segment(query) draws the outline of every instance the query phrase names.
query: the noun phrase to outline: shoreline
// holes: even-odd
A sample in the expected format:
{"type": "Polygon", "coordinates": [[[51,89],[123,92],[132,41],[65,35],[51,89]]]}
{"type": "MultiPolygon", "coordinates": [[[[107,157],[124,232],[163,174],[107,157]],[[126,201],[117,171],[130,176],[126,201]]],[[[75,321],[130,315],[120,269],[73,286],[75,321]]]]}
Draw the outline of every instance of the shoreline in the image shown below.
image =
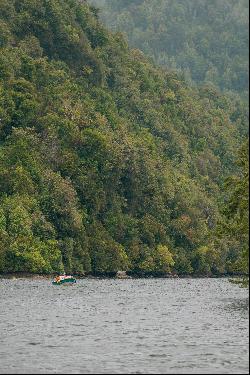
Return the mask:
{"type": "MultiPolygon", "coordinates": [[[[245,277],[249,278],[249,275],[239,274],[233,274],[211,275],[171,275],[167,274],[163,275],[141,274],[132,273],[128,272],[126,277],[121,278],[116,276],[116,274],[89,274],[83,275],[71,274],[75,277],[79,279],[114,279],[118,280],[139,279],[205,279],[212,278],[216,279],[229,278],[233,278],[240,279],[245,277]]],[[[23,272],[23,273],[20,272],[16,273],[12,273],[0,274],[0,279],[38,279],[36,280],[43,279],[50,279],[54,278],[57,274],[35,274],[23,272]]]]}

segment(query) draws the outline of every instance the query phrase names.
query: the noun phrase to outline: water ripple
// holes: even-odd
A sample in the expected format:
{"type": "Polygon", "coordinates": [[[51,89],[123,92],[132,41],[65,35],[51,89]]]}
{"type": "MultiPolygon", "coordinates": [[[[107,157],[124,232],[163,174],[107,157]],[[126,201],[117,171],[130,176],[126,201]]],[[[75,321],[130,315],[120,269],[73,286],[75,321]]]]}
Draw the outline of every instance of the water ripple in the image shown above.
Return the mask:
{"type": "Polygon", "coordinates": [[[22,279],[9,280],[0,279],[1,302],[0,307],[0,374],[13,373],[68,373],[76,374],[80,373],[97,374],[119,373],[138,374],[213,373],[217,374],[248,373],[248,314],[249,308],[248,291],[240,288],[224,279],[193,279],[103,280],[88,279],[80,280],[71,288],[54,288],[48,280],[22,279]]]}

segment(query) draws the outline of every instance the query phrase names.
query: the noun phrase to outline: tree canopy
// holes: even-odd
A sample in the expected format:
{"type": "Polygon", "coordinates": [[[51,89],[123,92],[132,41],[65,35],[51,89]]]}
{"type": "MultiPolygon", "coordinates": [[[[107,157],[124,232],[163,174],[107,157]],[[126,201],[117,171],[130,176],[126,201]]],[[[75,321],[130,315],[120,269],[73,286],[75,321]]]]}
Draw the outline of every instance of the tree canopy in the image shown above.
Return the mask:
{"type": "Polygon", "coordinates": [[[141,49],[158,64],[184,72],[186,78],[189,82],[198,83],[212,83],[224,91],[231,91],[238,92],[243,96],[248,93],[249,71],[249,2],[244,0],[120,0],[92,0],[101,10],[102,19],[112,30],[125,32],[131,46],[141,49]]]}

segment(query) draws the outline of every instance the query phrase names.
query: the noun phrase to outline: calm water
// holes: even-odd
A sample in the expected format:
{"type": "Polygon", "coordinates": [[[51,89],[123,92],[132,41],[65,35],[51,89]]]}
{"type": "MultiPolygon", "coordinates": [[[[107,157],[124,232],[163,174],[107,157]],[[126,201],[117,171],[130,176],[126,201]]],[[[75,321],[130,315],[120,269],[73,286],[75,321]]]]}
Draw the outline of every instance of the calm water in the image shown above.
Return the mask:
{"type": "Polygon", "coordinates": [[[225,279],[151,279],[129,280],[99,280],[87,279],[78,281],[77,285],[52,286],[49,280],[8,280],[0,279],[0,373],[70,373],[74,374],[127,373],[171,373],[175,374],[186,373],[240,374],[248,372],[248,291],[231,284],[225,279]]]}

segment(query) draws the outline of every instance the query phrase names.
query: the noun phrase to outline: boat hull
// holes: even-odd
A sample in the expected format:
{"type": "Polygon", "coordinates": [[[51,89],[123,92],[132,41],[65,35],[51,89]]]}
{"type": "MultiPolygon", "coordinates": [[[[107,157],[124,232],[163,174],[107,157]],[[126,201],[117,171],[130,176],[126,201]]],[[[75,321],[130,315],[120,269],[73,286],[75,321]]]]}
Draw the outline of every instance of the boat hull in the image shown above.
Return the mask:
{"type": "Polygon", "coordinates": [[[74,284],[76,283],[76,279],[72,278],[67,279],[61,280],[57,282],[58,281],[53,281],[52,284],[55,285],[70,284],[74,284]]]}

